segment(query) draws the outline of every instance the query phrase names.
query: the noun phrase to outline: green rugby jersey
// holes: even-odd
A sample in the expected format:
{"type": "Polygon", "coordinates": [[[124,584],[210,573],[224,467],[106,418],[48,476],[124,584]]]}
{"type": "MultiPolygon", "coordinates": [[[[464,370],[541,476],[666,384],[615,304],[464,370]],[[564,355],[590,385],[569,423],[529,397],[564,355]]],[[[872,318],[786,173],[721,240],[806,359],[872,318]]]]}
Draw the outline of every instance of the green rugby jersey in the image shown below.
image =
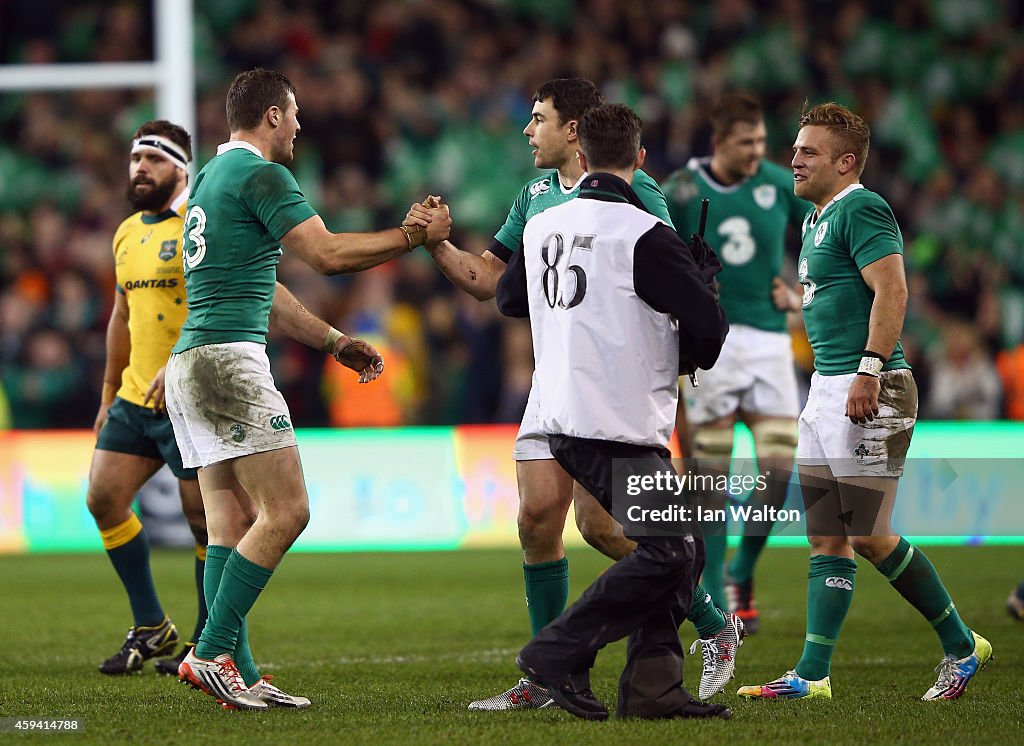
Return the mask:
{"type": "Polygon", "coordinates": [[[763,159],[755,175],[733,185],[725,186],[717,182],[710,173],[710,159],[691,158],[686,167],[673,173],[665,183],[669,210],[679,234],[686,239],[698,230],[702,198],[708,198],[709,205],[705,238],[721,260],[723,268],[718,277],[720,288],[720,302],[732,324],[744,324],[766,331],[783,332],[787,330],[786,313],[775,308],[771,296],[772,279],[781,274],[787,225],[800,228],[804,215],[814,206],[794,195],[792,171],[763,159]]]}
{"type": "MultiPolygon", "coordinates": [[[[902,236],[891,209],[882,197],[857,183],[843,190],[830,202],[816,219],[814,209],[806,215],[802,229],[802,246],[798,263],[798,277],[804,288],[802,303],[804,323],[815,358],[815,368],[822,376],[856,373],[868,338],[869,318],[874,295],[862,277],[861,270],[871,263],[891,254],[904,253],[902,236]]],[[[901,344],[898,340],[883,369],[887,370],[910,367],[905,360],[901,344]]]]}
{"type": "MultiPolygon", "coordinates": [[[[578,196],[583,177],[568,191],[561,185],[557,171],[552,171],[527,183],[512,205],[505,223],[494,236],[495,240],[507,249],[507,255],[498,257],[507,263],[514,252],[521,250],[526,223],[533,217],[550,208],[568,201],[578,196]]],[[[648,212],[673,226],[664,194],[654,179],[641,170],[636,170],[631,185],[648,212]]],[[[493,253],[496,247],[492,244],[491,249],[493,253]]]]}
{"type": "Polygon", "coordinates": [[[293,228],[316,214],[299,189],[293,176],[284,166],[265,160],[256,148],[244,142],[234,141],[220,146],[217,155],[200,171],[190,194],[184,227],[184,258],[188,313],[179,339],[172,351],[178,353],[202,345],[244,341],[264,343],[275,289],[277,265],[282,251],[280,239],[293,228]]]}

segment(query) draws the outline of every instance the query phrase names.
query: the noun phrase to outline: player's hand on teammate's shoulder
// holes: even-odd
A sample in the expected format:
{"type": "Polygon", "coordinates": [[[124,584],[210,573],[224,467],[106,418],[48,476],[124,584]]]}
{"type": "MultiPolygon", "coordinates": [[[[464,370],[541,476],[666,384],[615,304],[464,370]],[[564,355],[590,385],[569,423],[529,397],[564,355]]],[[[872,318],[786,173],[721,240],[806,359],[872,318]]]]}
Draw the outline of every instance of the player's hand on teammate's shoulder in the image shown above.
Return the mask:
{"type": "Polygon", "coordinates": [[[878,401],[880,390],[880,382],[877,377],[865,375],[855,375],[850,386],[846,406],[845,415],[855,424],[862,424],[872,421],[879,413],[878,401]]]}
{"type": "Polygon", "coordinates": [[[772,279],[771,295],[773,303],[778,310],[783,311],[799,311],[801,308],[801,297],[781,277],[777,276],[772,279]]]}
{"type": "Polygon", "coordinates": [[[165,406],[165,370],[166,366],[162,366],[157,372],[148,388],[144,398],[144,404],[148,404],[152,400],[155,411],[159,412],[163,410],[165,406]]]}
{"type": "Polygon", "coordinates": [[[342,335],[335,344],[333,355],[338,362],[360,374],[359,383],[367,383],[376,379],[383,373],[384,363],[381,356],[373,346],[364,340],[351,338],[346,335],[342,335]]]}

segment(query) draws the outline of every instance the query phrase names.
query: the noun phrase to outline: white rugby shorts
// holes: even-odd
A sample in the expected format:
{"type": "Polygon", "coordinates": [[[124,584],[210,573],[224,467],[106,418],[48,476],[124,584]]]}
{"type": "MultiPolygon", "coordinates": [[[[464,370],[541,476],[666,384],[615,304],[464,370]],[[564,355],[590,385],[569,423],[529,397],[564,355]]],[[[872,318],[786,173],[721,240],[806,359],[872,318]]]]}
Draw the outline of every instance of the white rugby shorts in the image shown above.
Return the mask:
{"type": "Polygon", "coordinates": [[[548,436],[540,431],[541,414],[536,375],[534,374],[531,388],[521,425],[514,444],[513,453],[514,461],[524,461],[553,459],[548,440],[548,436]]]}
{"type": "Polygon", "coordinates": [[[253,342],[234,342],[199,346],[171,356],[166,369],[166,404],[184,466],[203,467],[234,458],[297,445],[287,404],[275,385],[264,345],[253,342]]]}
{"type": "Polygon", "coordinates": [[[795,419],[799,412],[799,398],[790,336],[785,333],[765,331],[750,326],[737,324],[730,328],[718,360],[710,370],[697,372],[699,384],[696,388],[685,377],[683,390],[688,421],[695,425],[703,425],[731,415],[738,411],[773,417],[795,419]]]}
{"type": "Polygon", "coordinates": [[[846,401],[855,373],[824,377],[816,372],[812,376],[808,401],[799,418],[799,439],[796,456],[796,464],[807,466],[829,466],[834,477],[900,477],[903,473],[904,463],[916,421],[918,404],[916,384],[909,369],[896,369],[880,373],[879,414],[873,421],[858,425],[851,422],[845,414],[846,401]]]}

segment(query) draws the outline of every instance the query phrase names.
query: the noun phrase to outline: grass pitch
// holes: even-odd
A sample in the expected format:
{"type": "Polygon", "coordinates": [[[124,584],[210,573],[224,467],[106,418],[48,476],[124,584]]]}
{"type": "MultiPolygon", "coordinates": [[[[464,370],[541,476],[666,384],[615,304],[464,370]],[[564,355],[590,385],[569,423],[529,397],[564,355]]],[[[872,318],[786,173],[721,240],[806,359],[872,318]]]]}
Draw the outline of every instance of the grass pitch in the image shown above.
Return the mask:
{"type": "MultiPolygon", "coordinates": [[[[306,711],[223,712],[212,698],[155,674],[149,661],[143,674],[113,679],[97,673],[98,663],[117,650],[130,623],[129,606],[104,554],[0,557],[0,615],[4,644],[0,665],[0,717],[84,718],[82,734],[1,734],[5,742],[71,740],[81,743],[414,743],[475,744],[676,743],[762,743],[1019,742],[1024,731],[1024,625],[1008,618],[1004,598],[1024,573],[1024,550],[1016,547],[938,548],[927,549],[968,623],[993,642],[995,658],[957,702],[924,703],[917,700],[933,682],[941,651],[930,628],[865,561],[860,561],[856,597],[832,665],[834,700],[803,702],[743,701],[733,693],[740,684],[765,682],[789,669],[799,657],[804,629],[807,563],[805,550],[769,548],[758,570],[757,594],[763,615],[762,630],[739,650],[737,677],[719,699],[734,709],[732,721],[618,722],[586,723],[559,711],[480,713],[466,711],[468,701],[501,692],[518,679],[513,656],[529,635],[519,555],[515,550],[406,554],[294,554],[287,557],[250,617],[250,635],[257,661],[285,690],[309,696],[315,705],[306,711]]],[[[184,552],[154,552],[154,571],[164,604],[186,636],[195,620],[191,555],[184,552]]],[[[602,652],[592,676],[596,693],[614,709],[616,681],[625,651],[621,642],[602,652]]],[[[571,550],[572,599],[609,563],[593,551],[571,550]]],[[[687,657],[686,682],[696,691],[700,670],[700,656],[687,657]]],[[[681,629],[687,646],[695,635],[689,622],[681,629]]]]}

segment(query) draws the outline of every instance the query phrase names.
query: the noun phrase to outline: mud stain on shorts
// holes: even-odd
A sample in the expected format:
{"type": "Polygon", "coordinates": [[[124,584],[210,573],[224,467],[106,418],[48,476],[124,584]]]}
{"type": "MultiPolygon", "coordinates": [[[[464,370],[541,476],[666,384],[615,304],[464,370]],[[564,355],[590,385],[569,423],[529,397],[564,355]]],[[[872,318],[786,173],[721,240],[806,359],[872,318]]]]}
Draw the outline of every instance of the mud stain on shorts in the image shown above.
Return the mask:
{"type": "Polygon", "coordinates": [[[881,416],[872,423],[867,423],[866,427],[870,429],[878,428],[879,440],[883,440],[888,460],[902,462],[908,452],[914,429],[913,423],[909,427],[904,423],[916,420],[918,409],[918,389],[910,369],[898,369],[884,372],[880,375],[879,407],[881,416]]]}
{"type": "Polygon", "coordinates": [[[263,392],[258,380],[252,378],[245,365],[246,355],[244,351],[220,346],[209,346],[197,349],[188,373],[193,406],[215,425],[218,436],[231,437],[230,428],[240,423],[250,423],[253,418],[253,406],[262,400],[263,392]]]}

